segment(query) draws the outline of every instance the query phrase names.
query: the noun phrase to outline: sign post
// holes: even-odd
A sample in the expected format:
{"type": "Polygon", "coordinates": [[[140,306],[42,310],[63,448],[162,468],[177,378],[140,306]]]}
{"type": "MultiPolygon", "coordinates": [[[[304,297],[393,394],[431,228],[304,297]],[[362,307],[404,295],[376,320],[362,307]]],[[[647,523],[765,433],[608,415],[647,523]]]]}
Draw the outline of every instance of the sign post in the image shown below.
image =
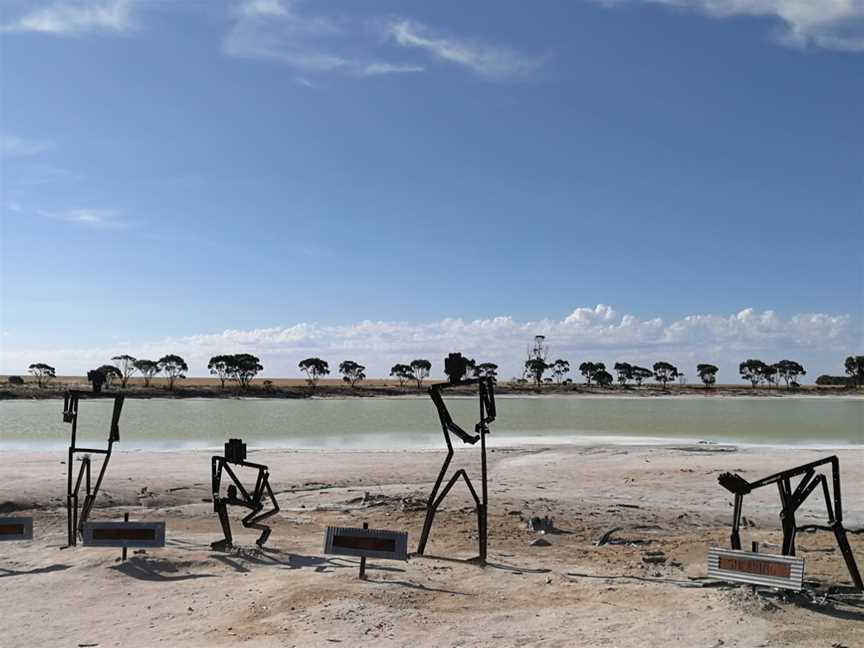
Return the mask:
{"type": "Polygon", "coordinates": [[[364,523],[363,528],[327,527],[325,538],[324,553],[330,555],[339,555],[360,557],[359,578],[365,580],[366,558],[374,558],[406,561],[408,557],[407,550],[407,532],[401,532],[389,530],[369,529],[368,524],[364,523]]]}
{"type": "Polygon", "coordinates": [[[708,555],[708,576],[718,580],[779,588],[800,591],[803,586],[804,559],[792,556],[785,556],[710,547],[708,555]]]}
{"type": "Polygon", "coordinates": [[[17,541],[32,540],[33,532],[33,517],[0,517],[0,541],[17,541]]]}

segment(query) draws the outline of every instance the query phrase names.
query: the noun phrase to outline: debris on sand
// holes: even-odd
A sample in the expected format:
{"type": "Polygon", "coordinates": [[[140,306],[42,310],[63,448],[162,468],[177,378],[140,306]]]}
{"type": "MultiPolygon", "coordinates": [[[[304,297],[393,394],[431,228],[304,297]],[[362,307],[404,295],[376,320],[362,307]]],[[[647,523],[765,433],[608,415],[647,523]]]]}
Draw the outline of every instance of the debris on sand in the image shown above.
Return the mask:
{"type": "Polygon", "coordinates": [[[551,543],[543,537],[539,537],[530,542],[528,546],[538,547],[542,547],[551,546],[551,543]]]}

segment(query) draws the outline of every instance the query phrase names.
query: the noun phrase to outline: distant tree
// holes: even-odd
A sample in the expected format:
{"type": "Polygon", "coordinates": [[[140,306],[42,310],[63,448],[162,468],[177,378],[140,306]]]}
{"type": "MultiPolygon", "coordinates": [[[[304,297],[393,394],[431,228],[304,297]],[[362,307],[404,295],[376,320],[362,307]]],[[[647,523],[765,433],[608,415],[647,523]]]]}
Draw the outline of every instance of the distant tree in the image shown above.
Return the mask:
{"type": "Polygon", "coordinates": [[[854,386],[855,382],[854,378],[845,376],[837,376],[825,375],[823,374],[816,378],[815,384],[821,386],[854,386]]]}
{"type": "Polygon", "coordinates": [[[160,368],[157,362],[145,359],[139,359],[134,362],[135,369],[141,373],[144,379],[144,386],[149,388],[151,380],[156,374],[160,372],[160,368]]]}
{"type": "Polygon", "coordinates": [[[106,381],[106,376],[101,367],[87,372],[87,379],[91,384],[93,393],[100,393],[106,381]]]}
{"type": "Polygon", "coordinates": [[[536,386],[540,386],[543,381],[543,374],[550,366],[541,357],[532,357],[525,361],[525,375],[530,376],[536,386]]]}
{"type": "Polygon", "coordinates": [[[771,385],[775,385],[779,382],[780,378],[780,372],[779,363],[767,365],[765,371],[763,375],[764,380],[769,384],[769,389],[771,385]]]}
{"type": "Polygon", "coordinates": [[[113,385],[113,381],[116,379],[120,379],[122,384],[122,379],[123,375],[120,369],[113,365],[104,364],[98,368],[103,374],[105,378],[104,382],[107,389],[111,389],[113,385]]]}
{"type": "Polygon", "coordinates": [[[396,364],[391,368],[390,375],[392,377],[396,377],[399,383],[400,390],[404,390],[404,386],[407,381],[413,379],[413,373],[410,366],[405,364],[396,364]]]}
{"type": "Polygon", "coordinates": [[[475,377],[497,379],[497,375],[498,365],[490,362],[486,362],[475,365],[473,373],[475,377]]]}
{"type": "Polygon", "coordinates": [[[562,359],[558,359],[551,363],[550,368],[556,383],[560,384],[565,375],[570,372],[570,365],[568,361],[562,359]]]}
{"type": "Polygon", "coordinates": [[[410,366],[412,379],[417,382],[417,388],[421,390],[423,381],[428,377],[432,367],[431,362],[425,359],[416,359],[411,361],[410,366]]]}
{"type": "Polygon", "coordinates": [[[339,372],[343,374],[343,381],[349,384],[352,388],[359,382],[366,378],[365,370],[365,366],[359,364],[353,361],[347,360],[340,363],[339,368],[339,372]]]}
{"type": "Polygon", "coordinates": [[[782,360],[774,366],[776,369],[780,379],[784,380],[787,389],[789,389],[791,385],[797,384],[799,376],[806,375],[806,372],[803,366],[799,362],[788,360],[782,360]]]}
{"type": "Polygon", "coordinates": [[[679,376],[678,369],[673,365],[665,361],[661,361],[653,364],[654,376],[657,381],[662,383],[665,389],[669,380],[673,380],[679,376]]]}
{"type": "Polygon", "coordinates": [[[764,381],[769,367],[763,361],[756,359],[749,359],[739,364],[739,372],[742,379],[750,381],[754,389],[760,382],[764,381]]]}
{"type": "Polygon", "coordinates": [[[243,390],[247,388],[252,379],[263,369],[259,358],[253,355],[244,353],[226,356],[226,368],[229,379],[236,381],[243,390]]]}
{"type": "Polygon", "coordinates": [[[229,370],[228,366],[231,360],[232,356],[228,355],[218,355],[210,358],[208,364],[208,368],[211,375],[217,376],[220,381],[221,390],[224,390],[225,382],[229,377],[229,370]]]}
{"type": "Polygon", "coordinates": [[[716,382],[716,375],[719,368],[711,364],[697,364],[697,373],[707,389],[711,388],[716,382]]]}
{"type": "Polygon", "coordinates": [[[307,383],[315,389],[321,377],[330,373],[328,363],[320,358],[315,357],[311,357],[301,361],[297,366],[307,374],[307,383]]]}
{"type": "Polygon", "coordinates": [[[629,379],[633,379],[633,366],[625,362],[616,362],[613,368],[616,370],[618,383],[625,387],[629,379]]]}
{"type": "Polygon", "coordinates": [[[605,364],[601,362],[593,363],[595,362],[584,362],[579,365],[579,370],[582,376],[586,378],[586,382],[587,386],[590,386],[594,377],[597,372],[606,370],[605,364]]]}
{"type": "Polygon", "coordinates": [[[52,379],[56,377],[56,372],[55,368],[44,363],[36,363],[29,365],[28,370],[36,379],[37,384],[40,388],[46,385],[52,379]]]}
{"type": "Polygon", "coordinates": [[[119,364],[119,370],[121,374],[121,388],[125,389],[129,378],[135,372],[135,364],[136,358],[129,355],[124,354],[110,358],[119,364]]]}
{"type": "Polygon", "coordinates": [[[185,379],[185,373],[189,369],[183,358],[175,354],[167,354],[158,360],[157,364],[160,371],[165,374],[169,382],[169,390],[173,391],[175,381],[179,379],[185,379]]]}
{"type": "Polygon", "coordinates": [[[24,385],[24,380],[20,376],[16,375],[10,375],[7,379],[8,384],[13,385],[19,386],[24,385]]]}
{"type": "Polygon", "coordinates": [[[597,385],[604,387],[611,385],[613,378],[611,374],[604,369],[600,369],[594,373],[593,378],[597,385]]]}
{"type": "Polygon", "coordinates": [[[650,369],[634,365],[631,370],[632,376],[638,387],[641,387],[643,381],[650,378],[654,376],[654,372],[650,369]]]}
{"type": "Polygon", "coordinates": [[[845,359],[845,368],[846,374],[850,376],[853,382],[859,386],[864,385],[864,355],[860,355],[856,356],[850,356],[845,359]]]}

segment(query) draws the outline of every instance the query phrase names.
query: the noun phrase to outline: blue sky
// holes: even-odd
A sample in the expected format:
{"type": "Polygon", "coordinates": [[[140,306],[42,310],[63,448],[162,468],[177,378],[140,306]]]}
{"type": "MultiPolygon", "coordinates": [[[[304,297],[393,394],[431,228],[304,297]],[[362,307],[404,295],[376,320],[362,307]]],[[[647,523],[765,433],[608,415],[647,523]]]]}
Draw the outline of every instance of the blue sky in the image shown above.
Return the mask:
{"type": "Polygon", "coordinates": [[[864,352],[864,126],[864,4],[853,0],[712,0],[524,2],[149,1],[11,2],[0,11],[0,372],[22,372],[31,361],[50,362],[62,373],[78,373],[124,351],[143,357],[173,351],[191,358],[192,373],[203,374],[209,354],[238,351],[257,352],[269,375],[296,375],[296,360],[317,353],[334,363],[351,356],[380,376],[395,361],[460,349],[516,372],[533,332],[546,332],[554,354],[574,360],[672,359],[691,370],[696,361],[718,362],[730,383],[741,358],[802,358],[815,374],[841,371],[844,355],[864,352]]]}

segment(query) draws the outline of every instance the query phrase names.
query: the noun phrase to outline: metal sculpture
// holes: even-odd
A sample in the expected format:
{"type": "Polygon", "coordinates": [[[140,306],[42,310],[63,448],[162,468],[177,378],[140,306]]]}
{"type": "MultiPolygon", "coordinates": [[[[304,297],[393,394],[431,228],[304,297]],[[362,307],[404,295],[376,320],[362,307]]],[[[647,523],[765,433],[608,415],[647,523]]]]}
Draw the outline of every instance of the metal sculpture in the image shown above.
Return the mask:
{"type": "Polygon", "coordinates": [[[67,546],[75,546],[91,511],[106,471],[112,452],[113,444],[119,440],[119,421],[125,397],[121,395],[115,396],[113,411],[109,432],[107,449],[80,448],[76,446],[79,398],[80,393],[75,391],[67,391],[64,396],[63,422],[72,424],[71,443],[68,451],[67,470],[67,546]],[[104,458],[95,485],[91,486],[91,454],[103,454],[104,458]],[[73,488],[73,465],[77,453],[82,453],[81,465],[73,488]],[[83,480],[85,488],[85,496],[79,512],[78,501],[83,480]]]}
{"type": "Polygon", "coordinates": [[[493,377],[484,377],[464,379],[470,362],[459,353],[451,353],[445,361],[445,372],[449,378],[448,382],[433,384],[428,391],[437,410],[448,452],[427,502],[426,515],[417,553],[423,556],[437,509],[460,477],[464,480],[475,503],[478,517],[478,531],[479,555],[476,560],[482,565],[486,563],[487,549],[487,524],[488,502],[486,444],[485,437],[489,432],[488,424],[495,420],[496,415],[493,377]],[[478,384],[480,418],[473,435],[466,432],[454,422],[445,404],[442,393],[447,388],[461,387],[478,384]],[[452,436],[455,436],[464,443],[473,445],[480,441],[481,477],[481,495],[479,496],[465,469],[461,468],[452,475],[442,490],[441,487],[454,455],[452,436]]]}
{"type": "Polygon", "coordinates": [[[740,530],[743,496],[756,489],[773,484],[777,485],[782,506],[780,516],[783,533],[782,556],[795,556],[795,538],[798,531],[815,528],[831,530],[834,534],[849,573],[857,590],[864,591],[864,586],[850,546],[843,523],[839,462],[835,455],[777,473],[750,483],[738,474],[724,473],[718,477],[719,484],[735,495],[731,539],[732,549],[741,550],[740,530]],[[825,526],[812,525],[796,526],[795,512],[821,483],[829,523],[825,526]],[[827,464],[831,465],[831,489],[825,474],[815,472],[817,468],[827,464]],[[791,480],[799,476],[800,480],[793,490],[791,480]]]}
{"type": "Polygon", "coordinates": [[[225,445],[224,456],[213,456],[211,461],[212,475],[212,486],[214,510],[217,514],[225,537],[221,540],[211,543],[211,549],[222,551],[229,550],[233,545],[233,541],[227,507],[233,505],[249,508],[251,512],[242,519],[242,526],[262,531],[255,543],[262,548],[271,533],[271,528],[261,523],[264,519],[276,514],[280,510],[269,481],[269,470],[267,466],[246,461],[246,444],[239,439],[230,439],[225,445]],[[231,467],[232,465],[245,468],[251,468],[258,471],[255,487],[250,495],[231,467]],[[221,484],[223,471],[227,473],[233,483],[226,488],[226,496],[221,496],[221,484]],[[265,496],[269,498],[273,508],[265,512],[265,496]]]}

